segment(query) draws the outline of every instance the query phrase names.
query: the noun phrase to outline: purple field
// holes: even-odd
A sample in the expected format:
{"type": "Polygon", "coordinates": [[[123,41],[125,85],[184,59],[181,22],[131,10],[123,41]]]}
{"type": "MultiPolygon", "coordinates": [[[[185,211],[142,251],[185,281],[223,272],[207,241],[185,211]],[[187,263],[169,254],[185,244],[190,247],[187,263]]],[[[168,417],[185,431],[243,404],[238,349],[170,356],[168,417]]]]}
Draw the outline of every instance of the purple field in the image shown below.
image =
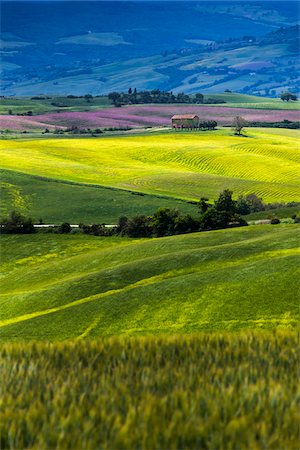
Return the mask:
{"type": "Polygon", "coordinates": [[[210,106],[144,106],[131,106],[119,108],[110,108],[89,112],[70,112],[52,113],[27,117],[29,116],[20,116],[4,115],[0,116],[0,129],[3,130],[7,129],[17,131],[44,130],[45,128],[54,129],[63,129],[71,127],[86,128],[106,128],[110,127],[117,128],[127,127],[136,128],[163,126],[169,126],[171,117],[175,114],[194,113],[200,117],[200,121],[209,119],[217,121],[219,125],[230,125],[234,117],[238,115],[242,116],[249,122],[254,121],[277,122],[285,120],[295,121],[299,120],[299,111],[293,110],[259,110],[243,108],[234,108],[210,106]]]}

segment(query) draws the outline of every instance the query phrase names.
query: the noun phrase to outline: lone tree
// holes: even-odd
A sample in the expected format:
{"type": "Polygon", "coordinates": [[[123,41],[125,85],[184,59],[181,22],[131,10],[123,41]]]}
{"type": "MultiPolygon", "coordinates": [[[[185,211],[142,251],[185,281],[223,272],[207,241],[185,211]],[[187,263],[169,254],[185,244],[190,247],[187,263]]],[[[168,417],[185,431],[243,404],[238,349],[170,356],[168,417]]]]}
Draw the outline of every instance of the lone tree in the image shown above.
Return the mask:
{"type": "Polygon", "coordinates": [[[289,92],[285,92],[281,94],[280,97],[282,101],[287,101],[287,102],[291,100],[294,101],[298,100],[296,95],[289,92]]]}
{"type": "Polygon", "coordinates": [[[244,127],[248,126],[248,122],[242,117],[241,116],[237,116],[233,119],[232,126],[232,127],[235,133],[235,135],[239,135],[240,136],[244,127]]]}

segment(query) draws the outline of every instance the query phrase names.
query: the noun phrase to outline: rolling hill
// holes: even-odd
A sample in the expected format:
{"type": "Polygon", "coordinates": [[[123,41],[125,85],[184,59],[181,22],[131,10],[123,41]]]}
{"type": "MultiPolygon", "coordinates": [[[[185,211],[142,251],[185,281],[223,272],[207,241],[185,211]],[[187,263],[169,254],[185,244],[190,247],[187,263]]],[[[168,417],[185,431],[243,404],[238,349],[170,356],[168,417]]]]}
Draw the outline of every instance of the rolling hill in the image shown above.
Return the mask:
{"type": "Polygon", "coordinates": [[[191,234],[150,240],[131,240],[124,238],[98,238],[75,234],[67,236],[51,234],[40,234],[28,236],[2,236],[1,316],[0,320],[1,340],[59,340],[125,334],[188,333],[198,331],[235,330],[259,328],[295,327],[299,318],[298,299],[294,287],[299,266],[298,251],[298,225],[281,225],[275,228],[269,225],[191,234]]]}
{"type": "Polygon", "coordinates": [[[164,207],[175,208],[184,213],[188,213],[194,216],[198,214],[198,209],[195,205],[179,199],[156,195],[142,194],[138,192],[87,184],[60,181],[55,179],[29,175],[12,171],[0,170],[0,188],[1,194],[0,217],[5,217],[14,209],[33,218],[36,223],[41,219],[44,223],[57,225],[66,222],[74,224],[84,223],[88,224],[97,223],[116,224],[120,216],[131,217],[138,214],[152,215],[157,209],[164,207]]]}
{"type": "MultiPolygon", "coordinates": [[[[111,108],[112,105],[107,96],[98,96],[88,100],[83,97],[78,97],[72,98],[64,96],[38,96],[36,97],[7,97],[1,98],[0,105],[0,114],[5,116],[0,118],[0,129],[16,129],[18,124],[22,120],[29,125],[32,121],[36,121],[36,116],[41,116],[42,122],[40,126],[44,128],[47,124],[47,118],[46,113],[81,112],[101,112],[105,114],[104,108],[111,108]],[[29,110],[32,116],[28,115],[29,110]],[[9,124],[4,122],[9,120],[9,124]]],[[[232,92],[226,93],[211,94],[204,96],[205,101],[209,98],[216,99],[220,99],[224,101],[221,107],[224,111],[223,119],[232,117],[231,111],[224,110],[224,108],[239,108],[246,109],[249,114],[255,114],[255,112],[250,110],[270,110],[267,114],[269,120],[275,119],[276,110],[284,110],[299,111],[299,103],[294,101],[290,102],[284,102],[278,98],[272,98],[242,94],[232,92]]],[[[136,113],[140,107],[142,112],[145,107],[145,114],[150,106],[160,107],[162,113],[166,105],[137,105],[135,108],[136,113]]],[[[185,104],[179,104],[175,105],[168,105],[171,108],[190,107],[193,105],[185,104]]],[[[220,108],[220,105],[211,105],[202,105],[207,108],[220,108]]],[[[258,114],[263,113],[263,111],[259,111],[258,114]]],[[[284,112],[278,114],[283,116],[284,112]]],[[[210,110],[212,115],[214,110],[210,110]]],[[[158,109],[158,117],[160,110],[158,109]]],[[[286,119],[288,119],[288,113],[286,119]]]]}
{"type": "Polygon", "coordinates": [[[130,86],[139,89],[153,89],[157,88],[175,91],[215,93],[228,89],[245,93],[274,96],[286,89],[298,91],[299,73],[297,52],[299,35],[297,2],[262,1],[249,4],[224,1],[216,2],[205,1],[197,2],[118,2],[116,6],[110,2],[77,2],[73,4],[69,2],[20,2],[16,10],[13,3],[3,1],[1,34],[3,64],[1,89],[3,95],[72,94],[101,94],[116,90],[127,91],[130,86]]]}
{"type": "Polygon", "coordinates": [[[264,202],[282,201],[286,202],[299,201],[298,176],[298,131],[294,130],[260,129],[256,128],[248,131],[247,136],[235,137],[229,129],[222,129],[211,132],[195,132],[191,133],[172,132],[97,138],[31,139],[2,140],[0,144],[1,168],[55,180],[110,187],[149,194],[159,195],[188,200],[198,200],[202,195],[214,200],[220,192],[227,188],[232,189],[235,195],[254,193],[263,198],[264,202]]]}
{"type": "MultiPolygon", "coordinates": [[[[274,102],[275,109],[269,109],[273,102],[250,103],[251,107],[243,107],[231,103],[232,106],[182,105],[135,105],[119,108],[109,107],[98,109],[94,108],[89,111],[75,112],[70,107],[47,114],[29,115],[16,115],[11,113],[17,109],[9,109],[10,114],[4,114],[0,116],[0,126],[1,134],[12,132],[20,133],[24,132],[39,133],[44,132],[47,128],[47,132],[57,132],[57,130],[70,130],[74,129],[85,130],[120,130],[157,127],[170,127],[170,118],[175,114],[197,114],[201,120],[216,120],[219,125],[230,126],[234,118],[239,114],[249,122],[282,122],[286,121],[295,122],[300,121],[300,115],[297,109],[298,103],[286,105],[271,98],[274,102]]],[[[14,104],[14,100],[9,100],[10,105],[14,104]]]]}

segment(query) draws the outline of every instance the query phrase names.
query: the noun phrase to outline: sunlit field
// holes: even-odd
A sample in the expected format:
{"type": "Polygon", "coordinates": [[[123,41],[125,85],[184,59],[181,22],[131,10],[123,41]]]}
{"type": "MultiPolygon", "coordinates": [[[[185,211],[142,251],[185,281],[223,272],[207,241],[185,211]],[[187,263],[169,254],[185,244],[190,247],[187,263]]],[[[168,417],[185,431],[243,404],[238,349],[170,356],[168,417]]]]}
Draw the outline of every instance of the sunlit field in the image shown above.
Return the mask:
{"type": "Polygon", "coordinates": [[[161,194],[182,199],[198,199],[203,195],[214,199],[224,188],[230,188],[236,196],[240,194],[254,193],[267,201],[295,201],[300,199],[299,190],[299,132],[294,130],[258,129],[249,129],[246,137],[235,137],[229,128],[213,132],[168,133],[138,136],[122,136],[95,139],[91,138],[85,139],[5,140],[0,143],[1,167],[29,174],[49,177],[55,179],[73,181],[120,188],[154,194],[161,194]]]}
{"type": "Polygon", "coordinates": [[[244,329],[254,329],[295,328],[299,319],[299,307],[297,293],[297,274],[299,266],[298,235],[298,225],[258,226],[153,239],[102,238],[75,234],[70,235],[40,234],[28,236],[2,236],[2,271],[0,305],[0,336],[2,340],[58,340],[126,334],[190,333],[197,331],[234,331],[244,329]]]}

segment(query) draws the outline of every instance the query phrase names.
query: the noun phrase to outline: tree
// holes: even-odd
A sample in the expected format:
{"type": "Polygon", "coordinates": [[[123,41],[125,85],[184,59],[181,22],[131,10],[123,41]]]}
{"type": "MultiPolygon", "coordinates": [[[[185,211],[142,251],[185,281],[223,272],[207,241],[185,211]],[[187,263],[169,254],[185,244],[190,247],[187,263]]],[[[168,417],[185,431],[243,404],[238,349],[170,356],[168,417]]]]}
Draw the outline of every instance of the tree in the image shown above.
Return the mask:
{"type": "Polygon", "coordinates": [[[36,231],[34,227],[33,222],[31,218],[27,218],[17,211],[12,211],[8,217],[1,221],[1,232],[11,234],[28,234],[33,233],[36,231]]]}
{"type": "Polygon", "coordinates": [[[250,206],[245,197],[243,196],[239,196],[236,205],[236,210],[238,214],[245,215],[249,214],[251,211],[250,206]]]}
{"type": "Polygon", "coordinates": [[[128,90],[128,94],[131,95],[132,94],[132,90],[131,86],[128,90]]]}
{"type": "Polygon", "coordinates": [[[126,230],[126,234],[130,237],[136,238],[141,237],[150,237],[151,235],[150,218],[144,215],[138,215],[129,220],[128,223],[126,230]]]}
{"type": "Polygon", "coordinates": [[[178,215],[175,219],[174,221],[175,225],[175,234],[179,234],[188,233],[199,231],[200,224],[199,220],[197,220],[190,215],[189,214],[182,216],[183,215],[178,215]]]}
{"type": "Polygon", "coordinates": [[[121,234],[122,235],[126,234],[127,229],[128,225],[128,218],[126,216],[122,216],[120,217],[119,218],[117,228],[117,234],[121,234]]]}
{"type": "Polygon", "coordinates": [[[265,206],[263,203],[262,199],[258,197],[254,194],[249,194],[246,196],[246,200],[250,208],[251,213],[252,212],[256,212],[263,211],[265,210],[265,206]]]}
{"type": "Polygon", "coordinates": [[[66,223],[63,223],[59,226],[58,231],[59,233],[63,234],[67,234],[71,232],[71,227],[69,223],[65,222],[66,223]]]}
{"type": "Polygon", "coordinates": [[[156,211],[152,217],[152,224],[151,222],[153,232],[156,236],[161,237],[163,236],[175,234],[175,221],[179,216],[179,212],[175,209],[161,208],[156,211]]]}
{"type": "Polygon", "coordinates": [[[86,94],[85,96],[84,94],[85,101],[86,99],[87,103],[91,103],[90,102],[93,98],[94,97],[90,94],[86,94]]]}
{"type": "Polygon", "coordinates": [[[294,101],[298,100],[296,95],[291,93],[287,91],[287,92],[282,93],[280,96],[281,100],[283,101],[287,101],[287,102],[291,100],[294,101]]]}
{"type": "Polygon", "coordinates": [[[201,197],[199,203],[199,205],[200,213],[203,214],[209,209],[212,205],[211,205],[207,203],[208,199],[209,198],[203,197],[201,197]]]}
{"type": "Polygon", "coordinates": [[[218,211],[225,211],[232,214],[236,212],[236,201],[233,200],[232,197],[233,192],[231,190],[227,189],[220,194],[218,199],[215,202],[215,206],[218,211]]]}
{"type": "Polygon", "coordinates": [[[233,120],[232,125],[233,131],[234,129],[235,134],[240,136],[242,131],[245,126],[248,126],[248,122],[242,117],[240,116],[236,116],[233,120]]]}
{"type": "Polygon", "coordinates": [[[115,106],[118,106],[120,103],[121,97],[120,93],[116,92],[113,92],[108,94],[108,99],[112,101],[115,106]]]}
{"type": "Polygon", "coordinates": [[[203,94],[199,93],[198,92],[195,96],[195,102],[201,104],[204,102],[204,98],[203,94]]]}
{"type": "Polygon", "coordinates": [[[209,230],[226,228],[229,222],[230,217],[228,213],[224,211],[218,211],[216,207],[214,205],[210,208],[201,216],[200,221],[200,226],[202,230],[209,230]]]}
{"type": "Polygon", "coordinates": [[[202,214],[200,218],[200,228],[203,230],[221,229],[223,228],[239,226],[244,226],[248,223],[237,214],[237,202],[232,199],[232,191],[226,189],[221,193],[213,206],[209,206],[206,202],[206,199],[204,198],[200,200],[200,210],[202,214]]]}

